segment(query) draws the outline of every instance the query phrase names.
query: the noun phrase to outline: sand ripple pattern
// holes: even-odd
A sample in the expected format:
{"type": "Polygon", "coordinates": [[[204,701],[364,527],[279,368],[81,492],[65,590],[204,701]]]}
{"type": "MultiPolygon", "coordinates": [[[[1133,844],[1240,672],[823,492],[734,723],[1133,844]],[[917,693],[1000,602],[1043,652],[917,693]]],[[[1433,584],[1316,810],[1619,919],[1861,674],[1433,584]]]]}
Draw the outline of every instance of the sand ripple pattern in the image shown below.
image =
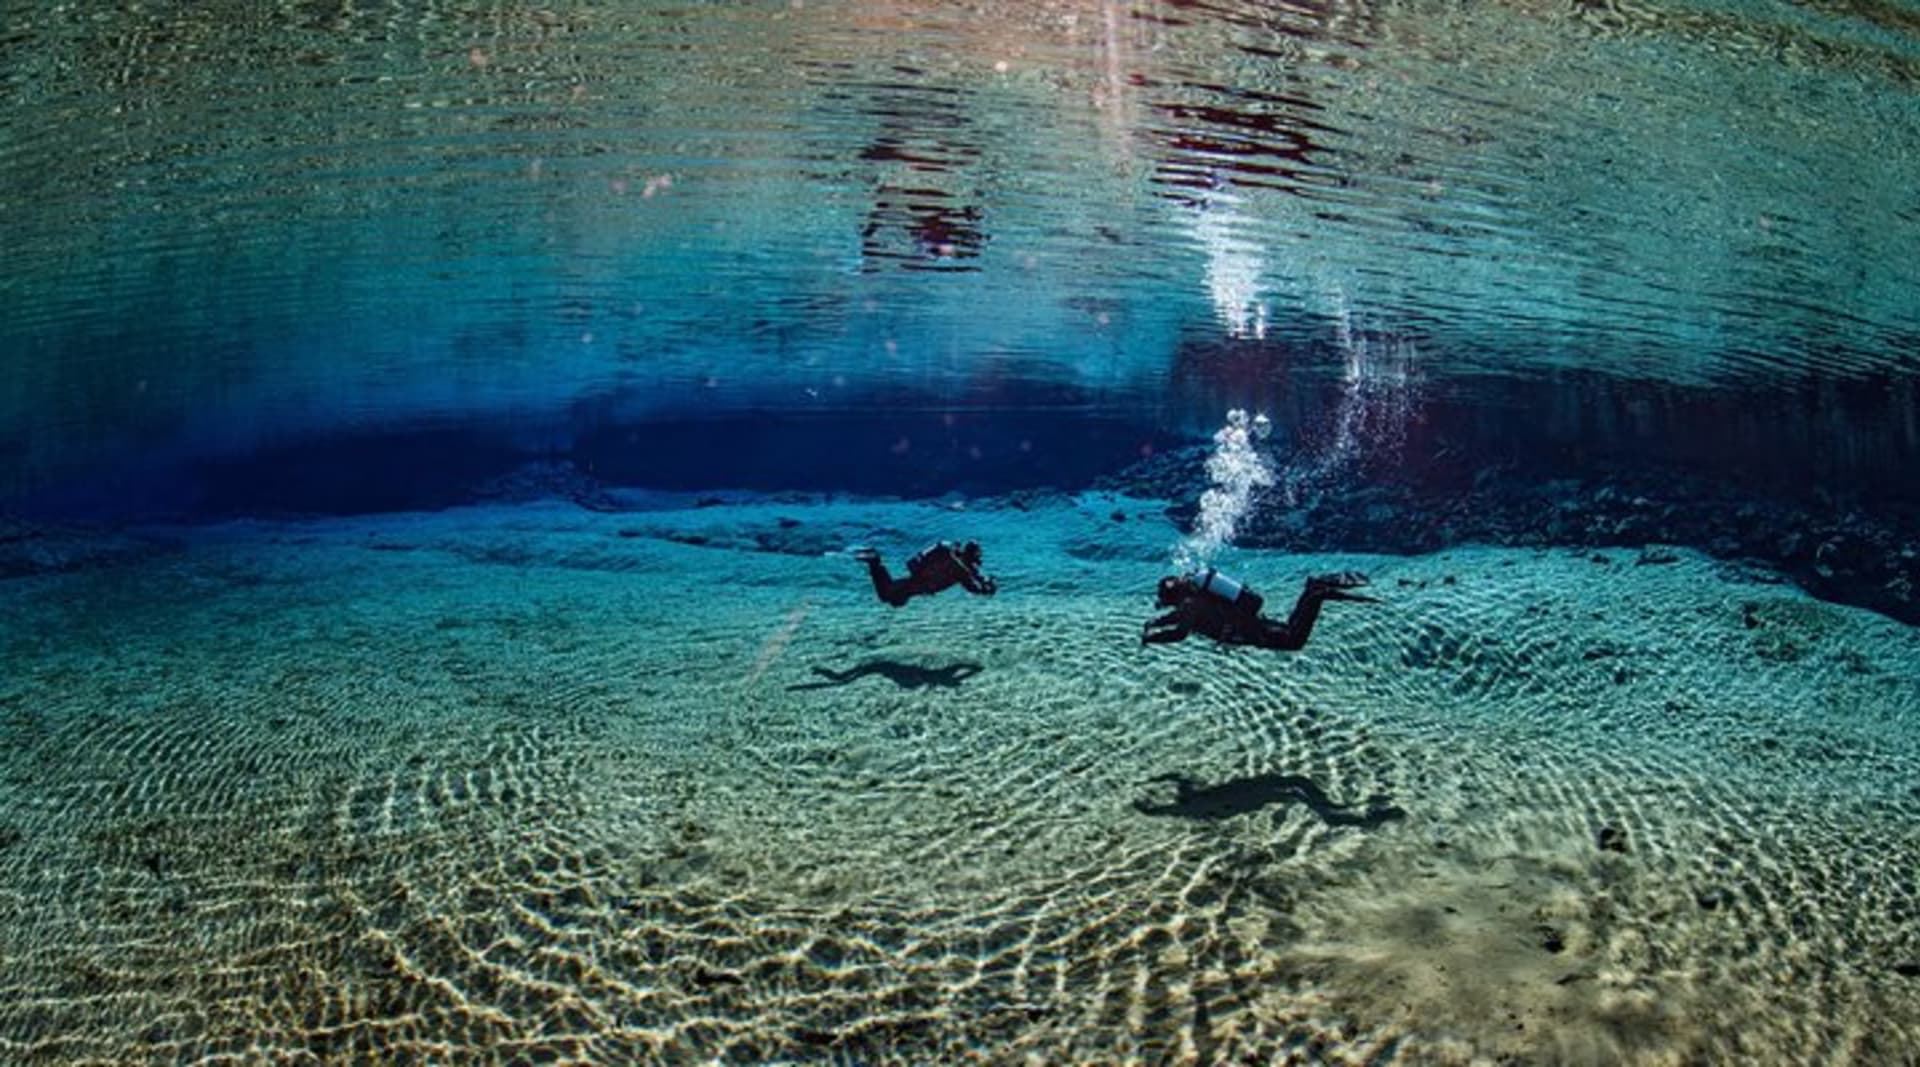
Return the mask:
{"type": "MultiPolygon", "coordinates": [[[[405,520],[411,528],[335,526],[246,529],[130,573],[36,579],[0,610],[0,1058],[15,1062],[972,1062],[1481,1061],[1662,1063],[1746,1058],[1893,1061],[1920,1042],[1916,715],[1915,636],[1890,623],[1731,576],[1690,554],[1665,567],[1558,552],[1461,551],[1420,559],[1241,558],[1235,568],[1280,603],[1308,572],[1364,565],[1387,603],[1331,606],[1312,645],[1294,656],[1136,643],[1167,529],[1107,523],[1105,503],[968,517],[992,547],[1002,595],[883,608],[852,564],[618,536],[618,518],[538,511],[405,520]],[[464,551],[477,529],[518,544],[510,566],[464,551]],[[692,577],[727,591],[695,618],[678,595],[692,577]],[[619,569],[567,565],[591,552],[623,555],[619,569]]],[[[914,531],[942,521],[932,508],[786,509],[804,521],[914,531]]],[[[744,506],[726,513],[745,529],[774,518],[744,506]]]]}

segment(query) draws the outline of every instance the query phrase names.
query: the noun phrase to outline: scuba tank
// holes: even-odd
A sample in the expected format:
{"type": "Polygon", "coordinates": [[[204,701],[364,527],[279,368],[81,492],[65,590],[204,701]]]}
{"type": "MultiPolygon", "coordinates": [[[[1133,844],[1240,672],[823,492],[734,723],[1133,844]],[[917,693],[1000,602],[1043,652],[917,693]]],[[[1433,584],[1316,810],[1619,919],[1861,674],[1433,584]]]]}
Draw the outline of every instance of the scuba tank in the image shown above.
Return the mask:
{"type": "Polygon", "coordinates": [[[925,548],[907,561],[906,568],[909,574],[919,574],[940,555],[953,553],[952,547],[946,542],[938,542],[925,548]]]}
{"type": "Polygon", "coordinates": [[[1233,579],[1221,573],[1216,568],[1209,568],[1193,576],[1193,582],[1199,589],[1249,614],[1258,614],[1264,603],[1264,598],[1233,579]]]}

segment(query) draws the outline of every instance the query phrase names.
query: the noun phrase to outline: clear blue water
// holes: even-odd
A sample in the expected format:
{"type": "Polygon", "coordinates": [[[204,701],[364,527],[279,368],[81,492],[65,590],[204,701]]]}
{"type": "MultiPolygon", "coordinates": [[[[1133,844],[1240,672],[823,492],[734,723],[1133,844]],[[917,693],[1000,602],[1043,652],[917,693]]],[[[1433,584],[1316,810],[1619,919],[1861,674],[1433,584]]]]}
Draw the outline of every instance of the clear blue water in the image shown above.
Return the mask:
{"type": "Polygon", "coordinates": [[[1920,1029],[1912,819],[1920,589],[1920,7],[1898,0],[1491,4],[1162,0],[489,5],[312,2],[0,6],[0,781],[0,989],[0,1053],[46,1062],[264,1057],[892,1060],[1200,1061],[1240,1054],[1590,1062],[1811,1055],[1895,1063],[1920,1029]],[[1257,584],[1277,612],[1308,572],[1368,569],[1388,608],[1330,607],[1333,648],[1291,659],[1135,648],[1154,585],[1208,509],[1210,439],[1230,407],[1269,415],[1268,468],[1209,556],[1257,584]],[[1299,789],[1193,831],[1144,817],[1156,772],[1272,786],[1302,775],[1348,799],[1392,795],[1409,819],[1360,831],[1309,817],[1299,789]],[[871,543],[895,562],[939,537],[981,537],[1006,592],[888,614],[841,549],[871,543]],[[1836,1021],[1741,1038],[1733,1019],[1806,1007],[1768,985],[1791,973],[1836,1021]],[[1433,891],[1370,913],[1338,901],[1419,883],[1435,861],[1433,891]],[[1508,930],[1477,879],[1526,891],[1508,930]],[[1824,881],[1830,847],[1863,865],[1853,890],[1824,881]],[[1724,917],[1767,931],[1744,969],[1724,917]],[[1532,1029],[1492,1026],[1488,1003],[1513,1004],[1532,1029]],[[1592,847],[1604,827],[1631,834],[1636,852],[1592,847]],[[1785,782],[1780,820],[1763,819],[1767,782],[1785,782]]]}
{"type": "Polygon", "coordinates": [[[1786,457],[1814,446],[1914,456],[1909,379],[1920,356],[1920,209],[1912,191],[1920,57],[1904,4],[1564,6],[1087,4],[1035,10],[1011,4],[593,6],[513,9],[328,6],[9,10],[4,51],[5,387],[0,436],[10,488],[33,489],[132,460],[214,455],[392,425],[510,423],[519,449],[563,448],[587,424],[772,411],[800,414],[1036,408],[1111,415],[1188,433],[1208,431],[1226,406],[1295,404],[1358,358],[1413,377],[1429,394],[1473,393],[1489,378],[1538,384],[1513,402],[1551,404],[1562,436],[1686,436],[1721,403],[1770,413],[1744,444],[1786,457]],[[1593,427],[1587,391],[1640,387],[1643,428],[1593,427]]]}

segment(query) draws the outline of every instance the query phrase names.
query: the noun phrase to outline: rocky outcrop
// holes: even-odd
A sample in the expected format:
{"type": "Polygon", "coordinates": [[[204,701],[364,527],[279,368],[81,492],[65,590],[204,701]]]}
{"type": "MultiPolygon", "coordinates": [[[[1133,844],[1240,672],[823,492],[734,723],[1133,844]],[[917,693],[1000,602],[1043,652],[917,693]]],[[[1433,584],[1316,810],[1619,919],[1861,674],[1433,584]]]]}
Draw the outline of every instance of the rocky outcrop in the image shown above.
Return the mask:
{"type": "MultiPolygon", "coordinates": [[[[1680,473],[1639,468],[1599,472],[1584,478],[1533,478],[1512,467],[1486,466],[1462,489],[1439,491],[1389,479],[1346,485],[1270,490],[1238,525],[1235,541],[1240,545],[1297,551],[1428,552],[1463,543],[1604,548],[1680,545],[1776,570],[1812,594],[1831,601],[1865,607],[1914,625],[1920,620],[1920,517],[1814,491],[1801,501],[1762,497],[1680,473]]],[[[1191,522],[1206,482],[1204,448],[1190,448],[1153,457],[1103,482],[1102,488],[1183,502],[1170,507],[1168,515],[1183,526],[1191,522]]],[[[1641,564],[1663,561],[1657,548],[1640,555],[1641,564]]]]}

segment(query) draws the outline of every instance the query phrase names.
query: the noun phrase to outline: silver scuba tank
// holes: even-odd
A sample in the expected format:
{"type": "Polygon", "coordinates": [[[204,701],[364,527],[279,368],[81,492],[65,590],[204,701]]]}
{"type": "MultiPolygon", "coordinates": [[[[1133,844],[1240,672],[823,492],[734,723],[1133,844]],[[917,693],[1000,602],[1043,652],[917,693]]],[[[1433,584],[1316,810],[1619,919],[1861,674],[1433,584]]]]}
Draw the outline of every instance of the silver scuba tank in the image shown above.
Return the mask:
{"type": "Polygon", "coordinates": [[[1264,599],[1235,580],[1210,567],[1194,578],[1195,584],[1203,591],[1252,614],[1257,614],[1263,605],[1264,599]]]}

